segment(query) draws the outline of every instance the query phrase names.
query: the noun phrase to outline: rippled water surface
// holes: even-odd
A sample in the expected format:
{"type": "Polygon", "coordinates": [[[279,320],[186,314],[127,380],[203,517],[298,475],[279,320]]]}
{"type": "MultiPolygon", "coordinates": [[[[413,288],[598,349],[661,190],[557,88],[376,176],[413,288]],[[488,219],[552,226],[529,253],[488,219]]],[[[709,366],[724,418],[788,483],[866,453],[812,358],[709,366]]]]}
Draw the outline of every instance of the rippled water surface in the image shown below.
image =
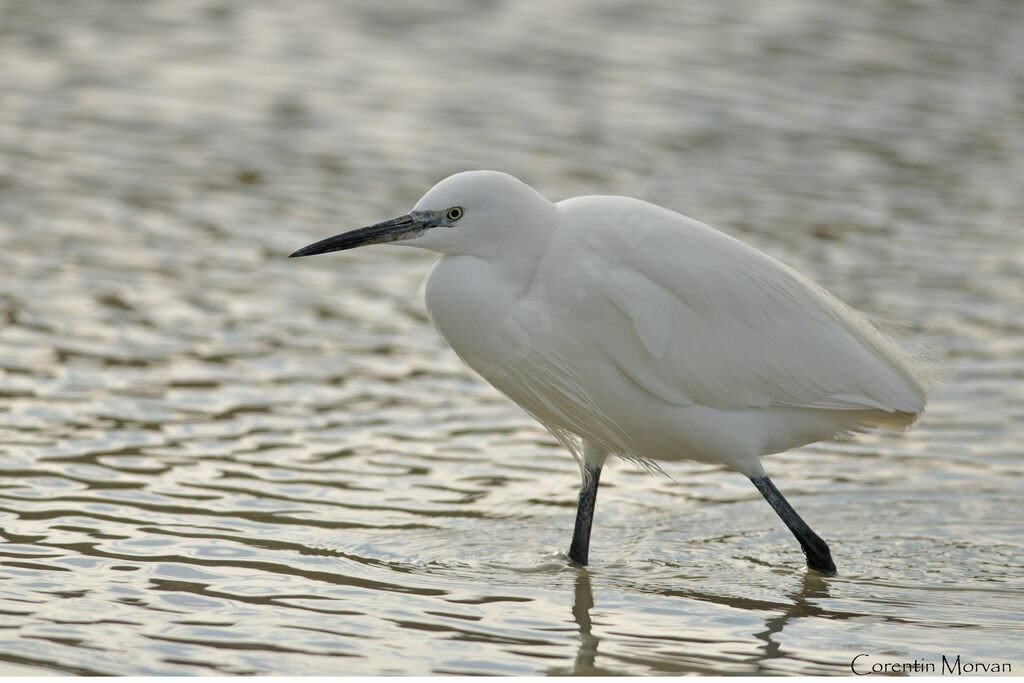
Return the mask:
{"type": "Polygon", "coordinates": [[[254,3],[235,0],[0,2],[0,668],[3,674],[849,673],[850,660],[1007,662],[1024,674],[1024,220],[1024,5],[1017,2],[719,2],[680,7],[671,2],[254,3]],[[428,325],[417,289],[432,257],[387,246],[296,261],[286,254],[315,239],[404,213],[437,179],[467,168],[496,168],[516,174],[553,199],[592,193],[631,194],[680,210],[767,250],[874,315],[907,322],[948,350],[946,379],[914,432],[811,446],[766,460],[774,480],[832,547],[842,576],[827,579],[805,572],[798,546],[746,479],[723,469],[682,463],[654,476],[622,463],[604,475],[588,570],[566,561],[578,482],[577,466],[541,428],[461,365],[428,325]]]}

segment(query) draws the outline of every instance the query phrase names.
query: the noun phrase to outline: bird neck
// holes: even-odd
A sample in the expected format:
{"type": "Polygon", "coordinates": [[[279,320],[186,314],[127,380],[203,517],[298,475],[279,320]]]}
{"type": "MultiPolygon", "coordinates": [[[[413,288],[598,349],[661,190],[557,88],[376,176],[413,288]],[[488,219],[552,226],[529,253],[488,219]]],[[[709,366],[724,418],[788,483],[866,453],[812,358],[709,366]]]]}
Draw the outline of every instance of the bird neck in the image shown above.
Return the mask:
{"type": "Polygon", "coordinates": [[[540,207],[543,211],[532,213],[530,217],[495,230],[481,250],[475,255],[487,264],[504,284],[505,291],[516,296],[524,295],[530,288],[560,223],[560,211],[553,205],[545,201],[546,206],[540,207]]]}

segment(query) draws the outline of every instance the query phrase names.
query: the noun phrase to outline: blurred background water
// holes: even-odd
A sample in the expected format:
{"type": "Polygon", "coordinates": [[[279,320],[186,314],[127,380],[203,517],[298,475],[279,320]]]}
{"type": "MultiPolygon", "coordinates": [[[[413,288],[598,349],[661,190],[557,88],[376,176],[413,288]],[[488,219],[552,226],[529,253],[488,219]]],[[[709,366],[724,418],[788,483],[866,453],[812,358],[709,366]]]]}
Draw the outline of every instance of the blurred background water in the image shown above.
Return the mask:
{"type": "Polygon", "coordinates": [[[0,0],[0,648],[0,674],[846,673],[855,654],[882,661],[1008,661],[1024,673],[1024,461],[1024,4],[1017,2],[637,2],[331,2],[0,0]],[[463,367],[429,327],[417,289],[432,256],[386,246],[294,262],[286,254],[315,239],[404,213],[425,190],[451,172],[476,167],[512,172],[552,199],[595,193],[636,195],[705,221],[786,261],[866,312],[907,323],[948,350],[948,376],[914,432],[809,446],[765,461],[780,488],[832,546],[841,577],[807,575],[796,543],[745,478],[722,468],[683,464],[666,467],[671,479],[620,465],[604,475],[588,570],[566,563],[578,478],[576,465],[541,428],[463,367]]]}

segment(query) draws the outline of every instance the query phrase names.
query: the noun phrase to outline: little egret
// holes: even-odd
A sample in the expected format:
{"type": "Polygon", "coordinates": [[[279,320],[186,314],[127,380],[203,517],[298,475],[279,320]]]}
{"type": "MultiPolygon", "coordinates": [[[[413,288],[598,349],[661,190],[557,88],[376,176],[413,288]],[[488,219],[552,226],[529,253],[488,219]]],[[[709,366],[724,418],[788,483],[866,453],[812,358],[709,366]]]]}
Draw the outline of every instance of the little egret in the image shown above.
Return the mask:
{"type": "Polygon", "coordinates": [[[392,241],[441,253],[426,282],[425,299],[431,322],[465,363],[542,424],[580,461],[582,482],[569,558],[585,566],[601,468],[611,454],[645,464],[683,459],[724,464],[747,476],[799,541],[810,568],[832,575],[836,570],[827,544],[803,521],[766,474],[759,457],[868,428],[907,428],[922,414],[933,379],[925,358],[901,346],[861,315],[794,270],[758,250],[697,221],[635,198],[588,195],[552,203],[516,178],[493,170],[458,173],[438,183],[404,216],[321,240],[290,255],[300,257],[392,241]]]}

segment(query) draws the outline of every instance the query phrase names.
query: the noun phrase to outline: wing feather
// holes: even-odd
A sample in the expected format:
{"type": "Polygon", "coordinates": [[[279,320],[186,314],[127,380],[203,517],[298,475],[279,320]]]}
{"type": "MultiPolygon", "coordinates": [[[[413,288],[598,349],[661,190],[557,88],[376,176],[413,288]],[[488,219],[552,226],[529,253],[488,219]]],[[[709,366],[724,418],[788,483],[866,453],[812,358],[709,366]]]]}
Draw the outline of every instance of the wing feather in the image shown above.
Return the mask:
{"type": "Polygon", "coordinates": [[[572,222],[590,224],[590,234],[574,238],[586,242],[585,260],[596,297],[594,314],[628,319],[629,325],[606,325],[600,343],[605,354],[624,374],[656,396],[678,405],[697,403],[724,410],[774,406],[916,414],[922,411],[929,386],[927,369],[861,315],[795,271],[767,255],[704,224],[637,200],[608,197],[603,210],[590,199],[585,206],[562,202],[564,210],[583,212],[572,222]]]}

